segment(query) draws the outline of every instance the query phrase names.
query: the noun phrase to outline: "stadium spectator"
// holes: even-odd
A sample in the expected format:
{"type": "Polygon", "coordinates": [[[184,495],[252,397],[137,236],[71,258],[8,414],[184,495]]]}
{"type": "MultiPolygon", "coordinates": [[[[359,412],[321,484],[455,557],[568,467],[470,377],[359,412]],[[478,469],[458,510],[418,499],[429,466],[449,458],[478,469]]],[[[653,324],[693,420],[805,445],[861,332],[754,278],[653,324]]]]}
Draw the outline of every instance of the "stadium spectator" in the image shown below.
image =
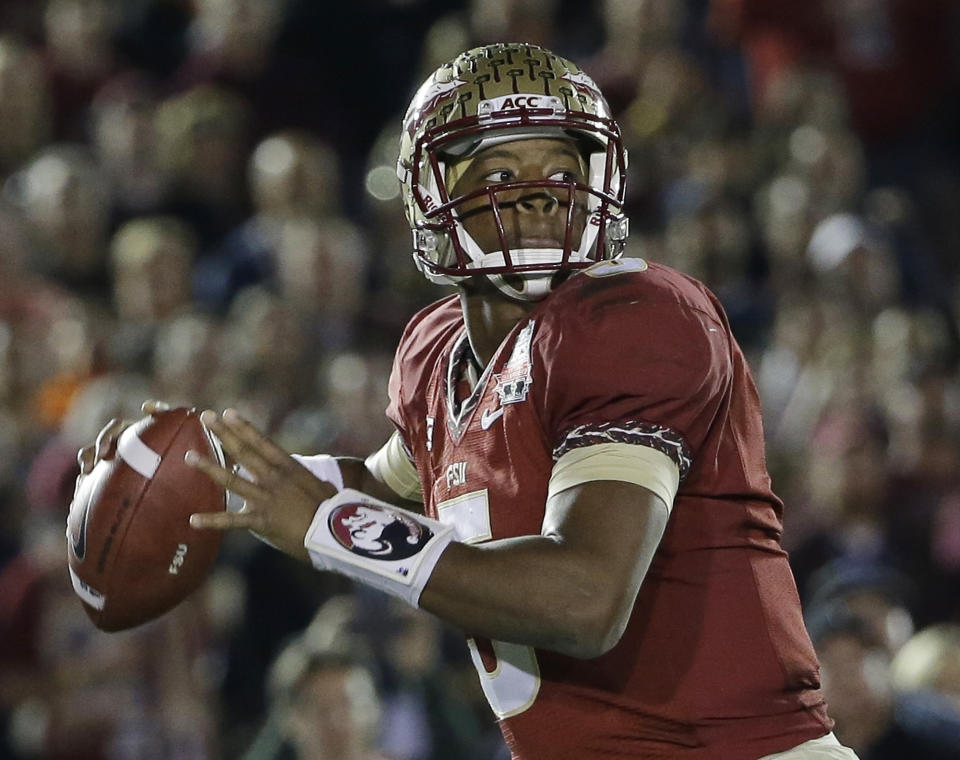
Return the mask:
{"type": "Polygon", "coordinates": [[[118,322],[110,338],[110,349],[113,363],[132,371],[146,372],[150,366],[156,332],[164,321],[189,309],[192,304],[192,268],[196,252],[196,242],[190,229],[177,218],[168,216],[147,216],[129,220],[114,235],[110,246],[113,306],[118,322]]]}
{"type": "Polygon", "coordinates": [[[0,112],[3,116],[0,120],[0,180],[4,179],[48,139],[51,131],[49,108],[49,89],[40,55],[15,37],[4,33],[0,38],[0,112]]]}
{"type": "Polygon", "coordinates": [[[877,639],[872,625],[847,608],[843,602],[838,600],[810,611],[806,620],[820,656],[823,685],[836,725],[837,736],[856,751],[861,760],[893,760],[913,754],[926,760],[945,760],[956,756],[960,727],[959,715],[943,702],[921,692],[895,692],[890,671],[890,654],[883,641],[877,639]]]}
{"type": "Polygon", "coordinates": [[[106,236],[108,231],[110,208],[109,186],[102,170],[86,147],[79,144],[57,144],[44,149],[8,182],[6,189],[12,202],[20,207],[27,222],[30,236],[30,267],[102,306],[106,303],[108,289],[106,236]]]}
{"type": "Polygon", "coordinates": [[[114,36],[121,20],[120,4],[111,0],[50,0],[45,4],[44,23],[44,35],[47,64],[51,85],[55,137],[63,141],[78,141],[86,137],[86,124],[89,107],[94,95],[106,81],[120,72],[121,65],[114,47],[114,36]]]}
{"type": "Polygon", "coordinates": [[[240,97],[250,106],[248,126],[252,140],[260,139],[279,127],[300,126],[302,122],[290,121],[297,107],[312,111],[314,106],[304,104],[298,92],[297,70],[287,70],[282,44],[277,38],[282,34],[289,0],[199,0],[186,35],[186,54],[172,80],[178,88],[187,89],[201,85],[212,85],[229,91],[240,97]]]}
{"type": "Polygon", "coordinates": [[[126,223],[116,234],[111,244],[111,258],[113,281],[114,305],[118,318],[123,322],[154,324],[181,310],[191,302],[191,286],[190,275],[195,252],[195,243],[189,228],[174,217],[142,217],[126,223]]]}
{"type": "Polygon", "coordinates": [[[154,393],[157,397],[167,399],[173,404],[188,406],[198,404],[203,400],[211,402],[224,396],[225,391],[219,387],[224,380],[219,370],[219,350],[222,326],[219,321],[206,314],[188,311],[171,316],[158,325],[154,337],[150,365],[155,386],[154,393]]]}
{"type": "Polygon", "coordinates": [[[356,600],[346,595],[331,598],[321,607],[308,627],[282,650],[271,666],[268,683],[270,717],[251,749],[244,756],[244,760],[264,760],[287,757],[297,760],[383,760],[376,750],[382,704],[377,690],[375,665],[366,642],[358,630],[356,600]]]}
{"type": "Polygon", "coordinates": [[[449,634],[435,617],[420,614],[394,599],[386,599],[375,605],[368,600],[365,616],[382,674],[383,709],[380,744],[385,754],[395,760],[441,760],[452,755],[467,760],[483,758],[493,760],[497,749],[481,731],[486,722],[486,704],[471,668],[465,664],[458,670],[451,668],[444,660],[449,634]]]}
{"type": "Polygon", "coordinates": [[[297,311],[316,320],[318,339],[323,346],[338,348],[352,341],[366,281],[367,241],[358,227],[344,217],[340,202],[340,167],[336,156],[328,145],[302,132],[291,130],[272,135],[257,145],[248,163],[248,177],[255,213],[227,236],[216,253],[202,262],[196,273],[199,299],[211,309],[225,309],[239,290],[251,285],[265,284],[291,303],[297,311]]]}
{"type": "Polygon", "coordinates": [[[931,626],[917,633],[898,650],[891,664],[891,675],[894,688],[900,692],[922,691],[927,690],[943,695],[951,704],[960,726],[960,626],[948,622],[931,626]]]}
{"type": "Polygon", "coordinates": [[[757,93],[763,93],[792,68],[808,64],[834,68],[841,76],[854,125],[868,138],[887,139],[912,130],[937,111],[950,90],[954,73],[951,55],[951,4],[942,0],[843,0],[839,2],[785,2],[772,6],[753,0],[714,0],[711,19],[719,35],[741,41],[757,93]]]}
{"type": "Polygon", "coordinates": [[[211,85],[200,85],[165,100],[158,107],[155,119],[161,175],[168,184],[168,192],[161,209],[166,213],[178,216],[189,224],[198,238],[201,255],[209,252],[243,217],[246,211],[246,201],[243,191],[243,170],[247,150],[249,109],[247,103],[232,91],[211,85]]]}
{"type": "Polygon", "coordinates": [[[165,177],[161,176],[158,161],[155,117],[157,102],[153,87],[144,76],[128,72],[107,82],[96,94],[90,104],[89,131],[91,145],[110,182],[113,201],[113,221],[115,225],[136,216],[151,212],[159,207],[165,195],[165,177]]]}

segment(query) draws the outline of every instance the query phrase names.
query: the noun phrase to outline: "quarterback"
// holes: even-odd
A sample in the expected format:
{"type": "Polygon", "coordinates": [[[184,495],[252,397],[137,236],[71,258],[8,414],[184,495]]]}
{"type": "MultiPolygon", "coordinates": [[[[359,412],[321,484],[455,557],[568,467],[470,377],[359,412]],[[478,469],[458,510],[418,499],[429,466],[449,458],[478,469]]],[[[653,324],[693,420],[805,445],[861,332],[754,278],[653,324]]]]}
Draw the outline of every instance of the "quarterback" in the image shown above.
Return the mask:
{"type": "Polygon", "coordinates": [[[232,410],[202,416],[236,463],[226,468],[191,452],[186,459],[244,501],[241,509],[190,518],[196,529],[248,529],[287,553],[391,593],[464,630],[485,693],[516,760],[856,758],[834,739],[787,557],[780,544],[782,507],[766,471],[759,403],[747,366],[718,300],[700,283],[662,265],[621,257],[629,229],[623,210],[627,159],[617,126],[593,80],[574,64],[534,45],[498,44],[467,51],[437,70],[417,92],[404,119],[398,169],[417,265],[426,277],[457,289],[411,318],[395,354],[387,411],[396,432],[365,461],[325,456],[292,458],[232,410]]]}

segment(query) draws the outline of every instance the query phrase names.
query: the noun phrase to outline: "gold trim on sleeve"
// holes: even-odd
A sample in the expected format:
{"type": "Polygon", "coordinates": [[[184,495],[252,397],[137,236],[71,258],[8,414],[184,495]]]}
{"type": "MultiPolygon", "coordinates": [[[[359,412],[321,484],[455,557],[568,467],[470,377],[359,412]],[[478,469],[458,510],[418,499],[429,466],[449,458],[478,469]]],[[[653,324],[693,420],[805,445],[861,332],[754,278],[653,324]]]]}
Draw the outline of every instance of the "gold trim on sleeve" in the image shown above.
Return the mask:
{"type": "Polygon", "coordinates": [[[548,488],[548,499],[557,493],[585,482],[604,480],[616,480],[632,483],[646,488],[661,498],[670,510],[679,487],[679,469],[671,458],[658,450],[643,445],[622,443],[605,443],[571,449],[560,457],[553,468],[548,488]]]}

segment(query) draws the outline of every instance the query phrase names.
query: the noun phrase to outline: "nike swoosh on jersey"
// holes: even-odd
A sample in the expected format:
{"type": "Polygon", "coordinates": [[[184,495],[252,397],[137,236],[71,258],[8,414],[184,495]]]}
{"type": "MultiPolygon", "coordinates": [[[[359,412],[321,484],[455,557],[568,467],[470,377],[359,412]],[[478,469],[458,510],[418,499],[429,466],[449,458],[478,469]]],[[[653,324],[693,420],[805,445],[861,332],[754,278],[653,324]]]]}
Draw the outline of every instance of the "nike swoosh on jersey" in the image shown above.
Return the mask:
{"type": "Polygon", "coordinates": [[[485,409],[482,414],[480,423],[483,430],[488,429],[504,412],[504,408],[500,407],[495,411],[491,413],[491,409],[485,409]]]}

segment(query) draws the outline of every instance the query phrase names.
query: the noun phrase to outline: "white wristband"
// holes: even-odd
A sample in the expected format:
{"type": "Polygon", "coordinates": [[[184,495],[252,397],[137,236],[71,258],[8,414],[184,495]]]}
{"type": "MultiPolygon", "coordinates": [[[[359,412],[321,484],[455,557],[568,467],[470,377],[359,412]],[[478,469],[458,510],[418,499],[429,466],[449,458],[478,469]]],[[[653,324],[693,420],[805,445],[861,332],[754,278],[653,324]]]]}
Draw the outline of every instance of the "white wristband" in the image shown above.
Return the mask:
{"type": "Polygon", "coordinates": [[[453,528],[437,521],[399,508],[352,489],[346,489],[320,504],[303,542],[315,568],[335,571],[402,599],[414,607],[418,606],[420,596],[444,549],[454,538],[453,528]]]}
{"type": "Polygon", "coordinates": [[[293,459],[309,470],[317,478],[333,485],[339,493],[344,487],[343,475],[336,457],[324,454],[312,455],[306,455],[292,454],[293,459]]]}
{"type": "MultiPolygon", "coordinates": [[[[338,461],[335,457],[326,454],[310,455],[291,454],[292,458],[307,469],[317,478],[333,485],[338,492],[343,489],[344,484],[343,477],[338,461]]],[[[236,512],[243,508],[245,500],[234,492],[227,490],[227,511],[236,512]]],[[[245,466],[234,464],[236,473],[242,478],[255,482],[255,477],[245,466]]]]}

